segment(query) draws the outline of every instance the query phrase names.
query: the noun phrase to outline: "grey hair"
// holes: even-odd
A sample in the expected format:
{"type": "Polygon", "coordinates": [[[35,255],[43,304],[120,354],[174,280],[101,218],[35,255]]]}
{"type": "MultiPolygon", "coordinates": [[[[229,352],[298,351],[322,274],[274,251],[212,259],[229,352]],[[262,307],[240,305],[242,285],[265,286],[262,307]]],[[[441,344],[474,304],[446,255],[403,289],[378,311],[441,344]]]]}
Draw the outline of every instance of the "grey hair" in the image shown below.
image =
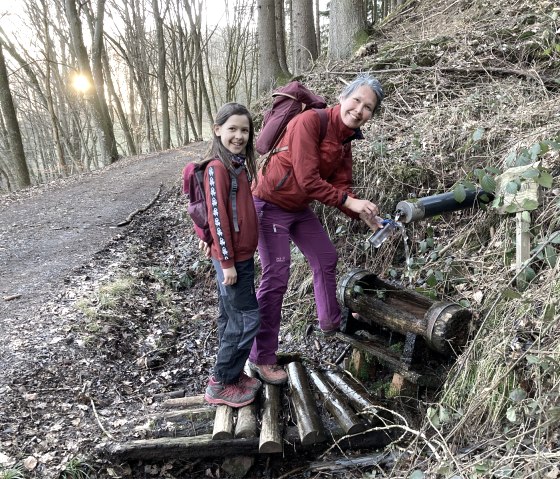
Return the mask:
{"type": "Polygon", "coordinates": [[[383,88],[381,84],[376,78],[366,72],[357,76],[353,81],[346,85],[340,95],[340,99],[346,99],[351,95],[359,88],[363,86],[369,87],[375,94],[377,98],[377,103],[374,111],[377,111],[379,109],[384,98],[384,92],[383,88]]]}

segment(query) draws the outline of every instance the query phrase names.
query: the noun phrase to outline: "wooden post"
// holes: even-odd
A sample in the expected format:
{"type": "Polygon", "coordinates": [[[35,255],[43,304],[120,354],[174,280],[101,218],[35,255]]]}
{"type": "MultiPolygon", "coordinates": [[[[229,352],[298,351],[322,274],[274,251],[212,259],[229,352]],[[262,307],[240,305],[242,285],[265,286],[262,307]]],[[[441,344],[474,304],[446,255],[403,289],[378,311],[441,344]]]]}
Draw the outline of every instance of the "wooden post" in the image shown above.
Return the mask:
{"type": "Polygon", "coordinates": [[[516,213],[516,269],[517,277],[516,284],[519,290],[525,289],[528,283],[527,273],[525,269],[527,265],[526,263],[530,255],[530,226],[531,224],[529,212],[522,211],[516,213]]]}
{"type": "Polygon", "coordinates": [[[315,398],[311,390],[306,372],[303,366],[300,362],[291,362],[287,368],[291,397],[296,415],[297,425],[300,437],[301,445],[307,445],[325,441],[326,439],[322,422],[316,405],[315,398]]]}

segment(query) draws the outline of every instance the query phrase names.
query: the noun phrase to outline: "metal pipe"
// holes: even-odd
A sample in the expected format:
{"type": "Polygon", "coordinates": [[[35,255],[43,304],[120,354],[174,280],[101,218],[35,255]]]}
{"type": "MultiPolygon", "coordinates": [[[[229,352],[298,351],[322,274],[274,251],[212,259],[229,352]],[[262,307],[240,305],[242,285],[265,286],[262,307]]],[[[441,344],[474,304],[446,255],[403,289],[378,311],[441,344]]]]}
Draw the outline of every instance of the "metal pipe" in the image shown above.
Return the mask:
{"type": "Polygon", "coordinates": [[[476,206],[480,203],[487,204],[494,199],[492,195],[482,190],[466,190],[466,197],[462,202],[458,202],[455,198],[454,192],[439,194],[421,198],[401,201],[396,205],[396,214],[400,222],[405,223],[435,216],[442,213],[466,209],[476,206]]]}

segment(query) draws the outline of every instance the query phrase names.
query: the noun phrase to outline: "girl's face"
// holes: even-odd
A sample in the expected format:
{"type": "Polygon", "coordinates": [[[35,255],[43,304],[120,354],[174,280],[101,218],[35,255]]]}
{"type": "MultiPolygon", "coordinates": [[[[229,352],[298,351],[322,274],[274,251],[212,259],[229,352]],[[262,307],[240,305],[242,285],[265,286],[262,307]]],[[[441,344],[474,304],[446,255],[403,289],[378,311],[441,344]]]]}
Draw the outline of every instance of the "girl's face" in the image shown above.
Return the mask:
{"type": "Polygon", "coordinates": [[[250,123],[248,117],[244,115],[231,115],[223,125],[214,125],[214,132],[217,137],[219,137],[222,144],[225,148],[233,154],[241,154],[245,153],[245,149],[249,138],[250,130],[250,123]]]}
{"type": "Polygon", "coordinates": [[[366,123],[372,116],[377,103],[377,95],[367,86],[361,86],[346,98],[345,98],[340,101],[341,107],[341,117],[344,124],[351,129],[355,129],[360,127],[366,123]]]}

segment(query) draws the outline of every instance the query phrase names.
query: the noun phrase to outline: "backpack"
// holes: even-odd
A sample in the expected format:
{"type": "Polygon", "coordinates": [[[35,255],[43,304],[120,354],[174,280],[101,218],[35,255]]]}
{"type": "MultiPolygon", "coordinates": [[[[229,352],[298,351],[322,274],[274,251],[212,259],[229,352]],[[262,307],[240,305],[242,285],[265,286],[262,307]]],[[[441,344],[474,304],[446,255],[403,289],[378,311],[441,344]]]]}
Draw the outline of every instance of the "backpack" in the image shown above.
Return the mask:
{"type": "Polygon", "coordinates": [[[310,90],[299,81],[292,81],[286,85],[277,89],[272,93],[273,101],[272,108],[266,111],[263,118],[262,128],[257,137],[256,142],[256,149],[259,154],[264,155],[264,161],[263,170],[271,155],[284,149],[274,149],[283,135],[290,120],[302,112],[312,108],[318,113],[321,121],[320,142],[325,138],[328,120],[326,113],[323,109],[328,105],[322,96],[317,95],[310,90]]]}
{"type": "MultiPolygon", "coordinates": [[[[204,187],[204,173],[211,160],[206,160],[201,162],[191,162],[187,164],[183,170],[183,193],[187,195],[189,199],[187,207],[187,211],[193,222],[195,232],[200,239],[209,245],[213,242],[208,221],[208,213],[206,197],[204,187]]],[[[236,195],[238,187],[236,175],[240,172],[243,167],[236,169],[235,174],[230,172],[231,181],[230,198],[232,204],[234,228],[236,232],[239,232],[239,228],[237,216],[236,195]]]]}

